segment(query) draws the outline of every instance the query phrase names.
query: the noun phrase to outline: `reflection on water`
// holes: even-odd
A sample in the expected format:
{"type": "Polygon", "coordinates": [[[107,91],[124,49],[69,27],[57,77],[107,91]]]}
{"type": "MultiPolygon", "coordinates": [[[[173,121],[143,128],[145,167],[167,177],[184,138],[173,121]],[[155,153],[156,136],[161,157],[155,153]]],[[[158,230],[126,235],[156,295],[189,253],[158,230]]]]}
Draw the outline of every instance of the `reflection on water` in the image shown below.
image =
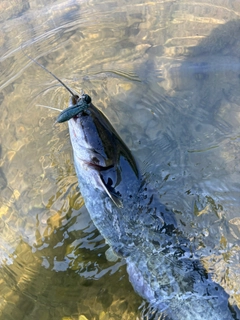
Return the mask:
{"type": "Polygon", "coordinates": [[[164,203],[175,210],[179,224],[186,235],[194,241],[207,269],[214,274],[214,278],[240,303],[238,295],[240,282],[239,267],[239,171],[240,115],[239,111],[240,79],[239,47],[240,15],[239,1],[212,1],[210,5],[201,1],[192,4],[183,0],[146,2],[138,1],[31,1],[0,3],[0,42],[1,46],[0,113],[0,264],[0,319],[102,319],[135,319],[141,315],[138,310],[141,300],[130,286],[123,262],[109,263],[105,257],[106,245],[92,223],[79,193],[71,156],[71,148],[66,125],[54,125],[57,112],[38,107],[38,103],[63,109],[67,104],[69,95],[51,76],[27,59],[21,47],[53,72],[74,90],[88,92],[95,103],[106,114],[138,160],[144,174],[152,183],[164,203]]]}

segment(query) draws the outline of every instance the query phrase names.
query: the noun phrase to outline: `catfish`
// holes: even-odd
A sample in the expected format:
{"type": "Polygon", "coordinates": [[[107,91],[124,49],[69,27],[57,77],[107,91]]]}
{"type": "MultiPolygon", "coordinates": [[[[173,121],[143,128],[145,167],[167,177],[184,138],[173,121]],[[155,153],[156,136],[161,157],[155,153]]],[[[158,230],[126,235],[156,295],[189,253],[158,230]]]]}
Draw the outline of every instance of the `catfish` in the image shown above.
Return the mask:
{"type": "Polygon", "coordinates": [[[66,85],[51,72],[32,58],[27,56],[58,80],[71,94],[69,105],[58,116],[56,122],[60,123],[68,121],[69,130],[75,168],[80,190],[92,220],[95,225],[116,257],[125,260],[130,281],[135,291],[151,305],[145,315],[149,320],[151,312],[152,319],[181,320],[240,320],[240,311],[238,307],[229,303],[229,296],[221,286],[214,281],[210,273],[205,269],[201,260],[195,253],[194,246],[178,227],[174,213],[160,202],[159,195],[144,178],[139,169],[134,156],[103,113],[93,105],[91,98],[87,94],[79,95],[74,94],[66,85]]]}

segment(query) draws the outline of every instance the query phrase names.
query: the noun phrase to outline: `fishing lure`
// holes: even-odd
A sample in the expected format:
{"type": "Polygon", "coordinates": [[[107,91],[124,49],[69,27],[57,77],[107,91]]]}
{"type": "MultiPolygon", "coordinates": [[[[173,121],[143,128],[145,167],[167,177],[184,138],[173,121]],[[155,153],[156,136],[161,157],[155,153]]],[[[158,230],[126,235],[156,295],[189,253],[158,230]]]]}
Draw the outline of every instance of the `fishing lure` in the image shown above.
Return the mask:
{"type": "Polygon", "coordinates": [[[89,95],[85,94],[84,94],[80,97],[76,95],[75,94],[72,98],[73,102],[75,102],[75,104],[65,109],[61,112],[57,118],[56,122],[61,123],[67,121],[76,116],[80,113],[87,110],[88,106],[91,102],[91,99],[89,95]]]}

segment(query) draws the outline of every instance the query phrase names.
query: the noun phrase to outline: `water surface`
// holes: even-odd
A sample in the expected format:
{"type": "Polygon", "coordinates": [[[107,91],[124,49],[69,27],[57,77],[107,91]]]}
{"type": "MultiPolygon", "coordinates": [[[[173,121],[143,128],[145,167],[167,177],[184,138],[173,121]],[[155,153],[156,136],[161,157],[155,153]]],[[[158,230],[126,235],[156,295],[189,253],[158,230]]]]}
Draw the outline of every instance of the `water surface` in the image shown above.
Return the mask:
{"type": "Polygon", "coordinates": [[[0,319],[38,320],[136,319],[141,317],[138,308],[142,302],[129,283],[124,262],[110,263],[105,258],[106,245],[91,221],[78,189],[72,158],[67,124],[55,125],[56,111],[39,108],[39,104],[63,109],[68,105],[69,93],[59,83],[25,56],[23,50],[48,68],[75,91],[83,90],[91,96],[94,104],[104,112],[134,154],[146,179],[150,180],[163,203],[174,210],[181,229],[195,243],[207,269],[232,297],[230,301],[239,302],[240,270],[239,260],[240,220],[239,216],[240,164],[240,39],[240,6],[238,0],[225,1],[213,0],[209,3],[202,1],[192,3],[183,0],[146,2],[138,0],[88,1],[38,1],[30,0],[0,3],[0,71],[0,229],[0,319]]]}

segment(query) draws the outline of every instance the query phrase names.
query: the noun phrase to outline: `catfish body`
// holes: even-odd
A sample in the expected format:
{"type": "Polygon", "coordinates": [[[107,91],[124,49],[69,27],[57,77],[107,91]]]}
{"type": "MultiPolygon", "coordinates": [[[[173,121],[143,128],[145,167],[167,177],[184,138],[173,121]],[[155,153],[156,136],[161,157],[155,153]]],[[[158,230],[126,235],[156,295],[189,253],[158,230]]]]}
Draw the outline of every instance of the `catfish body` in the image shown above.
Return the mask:
{"type": "Polygon", "coordinates": [[[79,97],[57,77],[45,67],[25,53],[25,55],[50,74],[66,88],[72,96],[68,108],[63,110],[58,117],[57,122],[68,121],[75,168],[81,192],[90,215],[94,223],[115,253],[126,260],[129,278],[136,292],[149,302],[156,313],[155,319],[178,320],[240,320],[240,310],[235,306],[230,306],[228,302],[229,296],[220,285],[214,282],[204,268],[201,262],[194,254],[191,242],[178,229],[174,213],[161,204],[157,195],[140,175],[135,161],[130,151],[101,111],[96,108],[91,102],[91,98],[86,95],[79,97]]]}
{"type": "MultiPolygon", "coordinates": [[[[204,268],[200,260],[195,257],[191,242],[179,232],[173,212],[167,209],[159,200],[157,195],[140,175],[135,161],[130,151],[103,114],[91,102],[85,110],[73,116],[68,122],[75,167],[81,192],[90,215],[95,225],[116,254],[126,260],[129,278],[136,292],[149,302],[156,312],[156,319],[181,320],[227,320],[240,319],[240,312],[238,308],[230,306],[228,302],[229,296],[220,285],[214,282],[204,268]]],[[[76,102],[72,96],[70,101],[69,108],[73,107],[76,102]]]]}

